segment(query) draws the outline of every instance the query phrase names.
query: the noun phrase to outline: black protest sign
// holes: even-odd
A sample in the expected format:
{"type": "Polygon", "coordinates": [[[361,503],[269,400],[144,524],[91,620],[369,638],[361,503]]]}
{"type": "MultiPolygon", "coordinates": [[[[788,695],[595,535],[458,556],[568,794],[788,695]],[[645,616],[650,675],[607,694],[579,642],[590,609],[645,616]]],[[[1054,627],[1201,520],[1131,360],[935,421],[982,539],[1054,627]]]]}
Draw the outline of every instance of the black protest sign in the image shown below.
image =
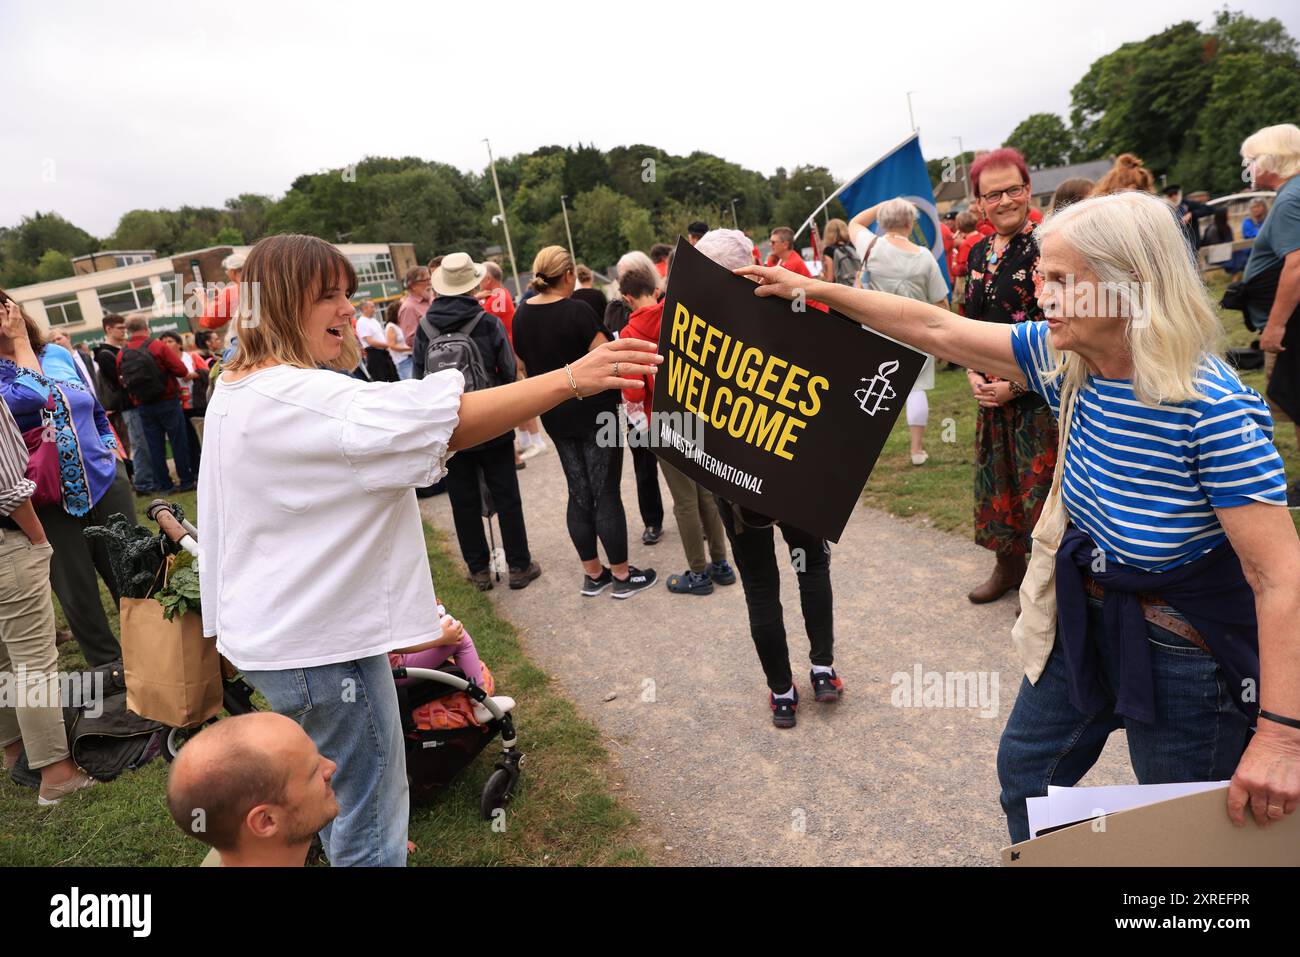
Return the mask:
{"type": "Polygon", "coordinates": [[[679,239],[664,303],[658,349],[665,358],[654,386],[652,427],[655,452],[666,462],[725,499],[752,511],[837,542],[925,359],[925,355],[875,333],[835,313],[827,313],[805,303],[754,295],[754,281],[734,275],[679,239]]]}

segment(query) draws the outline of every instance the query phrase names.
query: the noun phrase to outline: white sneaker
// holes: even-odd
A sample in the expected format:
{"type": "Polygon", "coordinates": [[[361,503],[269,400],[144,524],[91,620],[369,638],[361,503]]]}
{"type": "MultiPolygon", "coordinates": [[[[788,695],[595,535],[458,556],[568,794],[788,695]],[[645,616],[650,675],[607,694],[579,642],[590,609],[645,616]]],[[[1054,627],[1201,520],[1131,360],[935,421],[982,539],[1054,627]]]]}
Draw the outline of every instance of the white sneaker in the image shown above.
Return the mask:
{"type": "Polygon", "coordinates": [[[914,466],[920,466],[926,463],[929,457],[928,452],[924,451],[918,453],[911,453],[911,461],[914,466]]]}
{"type": "Polygon", "coordinates": [[[520,460],[526,461],[537,456],[544,451],[544,447],[537,444],[531,444],[520,451],[520,460]]]}

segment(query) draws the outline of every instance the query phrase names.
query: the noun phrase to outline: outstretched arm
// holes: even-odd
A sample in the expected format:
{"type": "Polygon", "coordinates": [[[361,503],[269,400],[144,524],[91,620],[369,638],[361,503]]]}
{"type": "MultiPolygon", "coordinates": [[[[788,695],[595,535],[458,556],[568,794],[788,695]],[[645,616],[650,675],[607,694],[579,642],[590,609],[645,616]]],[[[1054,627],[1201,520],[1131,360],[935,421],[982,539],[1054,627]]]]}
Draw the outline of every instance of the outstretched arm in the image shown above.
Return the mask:
{"type": "MultiPolygon", "coordinates": [[[[562,368],[503,386],[466,393],[461,400],[458,425],[449,443],[452,450],[472,447],[503,433],[575,396],[567,374],[562,368]]],[[[654,375],[663,358],[655,354],[656,343],[636,339],[621,339],[603,344],[569,364],[579,396],[584,398],[609,389],[624,389],[638,386],[641,376],[654,375]],[[612,374],[616,362],[619,369],[619,376],[612,374]]]]}
{"type": "Polygon", "coordinates": [[[908,298],[809,279],[778,267],[748,266],[735,270],[736,274],[756,278],[759,283],[754,294],[794,299],[801,289],[806,298],[821,301],[842,314],[876,331],[938,357],[1006,379],[1024,383],[1026,378],[1013,358],[1010,325],[966,319],[942,308],[908,298]]]}

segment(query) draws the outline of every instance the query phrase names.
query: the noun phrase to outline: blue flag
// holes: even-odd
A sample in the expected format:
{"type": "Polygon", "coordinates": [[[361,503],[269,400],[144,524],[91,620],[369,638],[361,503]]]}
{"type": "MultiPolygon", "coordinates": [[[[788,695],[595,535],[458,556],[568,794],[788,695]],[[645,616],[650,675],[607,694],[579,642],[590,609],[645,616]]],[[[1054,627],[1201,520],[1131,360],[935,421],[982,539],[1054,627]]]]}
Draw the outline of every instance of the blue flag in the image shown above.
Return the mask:
{"type": "Polygon", "coordinates": [[[938,261],[943,276],[951,291],[952,282],[945,253],[937,210],[928,174],[919,143],[919,134],[914,132],[907,140],[870,166],[838,192],[838,198],[850,217],[880,202],[895,198],[903,198],[913,203],[919,210],[918,221],[911,238],[916,244],[930,248],[938,261]]]}

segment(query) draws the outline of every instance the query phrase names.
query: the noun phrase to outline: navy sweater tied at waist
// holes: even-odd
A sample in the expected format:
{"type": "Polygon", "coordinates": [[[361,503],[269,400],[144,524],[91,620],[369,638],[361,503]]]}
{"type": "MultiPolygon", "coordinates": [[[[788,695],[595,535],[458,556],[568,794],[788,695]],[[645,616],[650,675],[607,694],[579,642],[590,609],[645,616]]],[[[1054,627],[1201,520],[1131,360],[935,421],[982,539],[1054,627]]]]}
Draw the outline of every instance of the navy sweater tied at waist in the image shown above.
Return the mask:
{"type": "Polygon", "coordinates": [[[1109,702],[1101,678],[1103,653],[1118,661],[1119,687],[1115,690],[1115,713],[1150,725],[1156,722],[1150,645],[1139,594],[1155,595],[1184,616],[1204,640],[1224,674],[1236,705],[1254,722],[1258,709],[1260,671],[1255,597],[1231,544],[1226,542],[1200,558],[1171,570],[1155,573],[1112,562],[1097,562],[1101,552],[1088,534],[1072,526],[1066,531],[1056,559],[1056,592],[1058,608],[1058,633],[1066,665],[1070,703],[1082,713],[1093,714],[1109,702]],[[1086,574],[1104,589],[1103,613],[1105,626],[1101,644],[1088,641],[1088,610],[1084,581],[1086,574]]]}

